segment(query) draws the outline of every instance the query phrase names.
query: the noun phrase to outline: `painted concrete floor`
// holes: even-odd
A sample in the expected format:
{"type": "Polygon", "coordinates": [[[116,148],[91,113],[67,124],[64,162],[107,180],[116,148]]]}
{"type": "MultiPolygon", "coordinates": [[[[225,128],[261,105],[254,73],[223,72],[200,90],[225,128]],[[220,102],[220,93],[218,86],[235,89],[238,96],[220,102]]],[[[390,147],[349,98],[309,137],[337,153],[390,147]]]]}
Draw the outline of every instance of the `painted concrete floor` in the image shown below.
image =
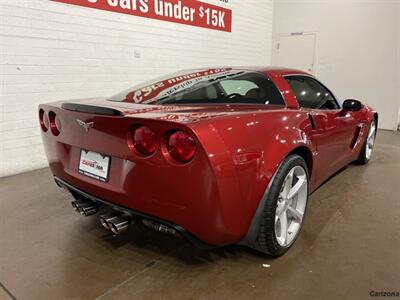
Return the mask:
{"type": "Polygon", "coordinates": [[[84,218],[72,211],[70,204],[71,196],[55,185],[48,169],[44,169],[11,177],[0,179],[0,299],[232,299],[370,299],[370,291],[400,291],[400,134],[386,131],[379,131],[374,157],[368,166],[351,165],[332,178],[311,196],[308,213],[302,233],[294,247],[284,257],[273,259],[242,247],[232,246],[211,251],[199,251],[184,241],[160,234],[139,231],[133,228],[129,233],[114,238],[100,226],[97,216],[84,218]]]}

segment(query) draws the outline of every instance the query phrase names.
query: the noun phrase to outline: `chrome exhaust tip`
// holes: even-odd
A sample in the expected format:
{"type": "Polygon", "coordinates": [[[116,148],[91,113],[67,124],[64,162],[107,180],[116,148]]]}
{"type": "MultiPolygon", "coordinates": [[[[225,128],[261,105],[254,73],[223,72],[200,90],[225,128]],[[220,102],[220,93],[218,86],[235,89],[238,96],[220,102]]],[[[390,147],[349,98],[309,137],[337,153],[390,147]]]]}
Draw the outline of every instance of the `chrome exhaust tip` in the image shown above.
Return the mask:
{"type": "Polygon", "coordinates": [[[79,203],[76,201],[72,201],[71,204],[75,212],[76,211],[78,213],[80,213],[79,203]]]}
{"type": "Polygon", "coordinates": [[[100,216],[100,220],[101,224],[105,229],[110,230],[111,230],[110,223],[110,222],[119,218],[119,215],[115,214],[111,214],[109,215],[104,215],[100,216]]]}
{"type": "Polygon", "coordinates": [[[127,216],[123,216],[115,218],[114,218],[108,222],[109,227],[112,232],[116,235],[117,235],[128,230],[129,226],[132,221],[132,218],[127,216]]]}
{"type": "Polygon", "coordinates": [[[99,204],[87,202],[88,203],[82,203],[84,204],[80,205],[81,210],[80,211],[81,215],[88,216],[94,215],[95,214],[99,211],[100,207],[100,205],[99,204]]]}
{"type": "Polygon", "coordinates": [[[74,200],[76,201],[72,201],[71,204],[74,210],[84,216],[90,216],[96,213],[100,210],[101,206],[101,205],[98,204],[90,201],[82,201],[74,200]]]}

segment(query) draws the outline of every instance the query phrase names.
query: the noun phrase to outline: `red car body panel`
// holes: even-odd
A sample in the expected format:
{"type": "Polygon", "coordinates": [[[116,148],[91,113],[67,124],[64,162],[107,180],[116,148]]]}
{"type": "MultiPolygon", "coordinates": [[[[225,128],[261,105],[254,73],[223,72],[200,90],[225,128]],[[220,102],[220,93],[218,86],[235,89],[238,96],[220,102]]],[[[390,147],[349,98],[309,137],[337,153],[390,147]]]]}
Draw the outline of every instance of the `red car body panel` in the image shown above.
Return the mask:
{"type": "Polygon", "coordinates": [[[294,74],[311,75],[295,70],[276,68],[260,68],[255,70],[264,74],[273,81],[283,96],[286,106],[260,105],[147,105],[107,101],[103,99],[88,99],[73,102],[103,107],[109,107],[121,112],[122,116],[108,116],[91,113],[75,112],[61,108],[62,102],[39,105],[47,115],[51,110],[57,115],[60,134],[55,137],[50,130],[41,133],[52,174],[80,190],[111,203],[179,225],[206,244],[223,245],[240,242],[247,234],[261,200],[273,176],[283,159],[295,150],[307,155],[310,179],[309,192],[313,191],[331,175],[358,157],[367,131],[367,127],[376,113],[365,104],[360,112],[348,113],[341,110],[320,111],[300,108],[293,92],[283,77],[294,74]],[[165,145],[166,133],[176,129],[188,132],[196,139],[197,152],[192,162],[185,164],[178,163],[169,157],[165,145]],[[98,181],[77,173],[81,148],[112,156],[108,183],[98,181]],[[148,125],[160,138],[160,145],[155,154],[145,159],[130,148],[128,141],[132,125],[148,125]],[[95,123],[95,127],[86,133],[78,123],[76,119],[95,123]],[[310,121],[311,114],[315,121],[315,130],[310,121]]]}

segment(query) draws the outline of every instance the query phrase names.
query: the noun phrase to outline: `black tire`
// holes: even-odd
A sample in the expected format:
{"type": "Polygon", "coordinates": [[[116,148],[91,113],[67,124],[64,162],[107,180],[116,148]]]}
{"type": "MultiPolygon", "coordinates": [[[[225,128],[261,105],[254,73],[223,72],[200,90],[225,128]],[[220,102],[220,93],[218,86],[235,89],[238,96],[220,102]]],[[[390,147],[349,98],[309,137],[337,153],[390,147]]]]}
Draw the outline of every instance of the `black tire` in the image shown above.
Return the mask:
{"type": "MultiPolygon", "coordinates": [[[[257,245],[258,250],[269,255],[277,257],[286,253],[295,242],[301,231],[301,227],[304,221],[304,216],[302,223],[301,221],[300,229],[292,242],[288,245],[284,247],[279,245],[275,232],[275,215],[279,196],[285,179],[290,170],[296,166],[300,166],[305,170],[307,177],[307,203],[308,201],[308,189],[309,175],[307,165],[304,159],[298,155],[289,155],[282,163],[274,178],[269,190],[258,230],[257,245]]],[[[306,214],[307,204],[306,205],[304,215],[306,214]]]]}
{"type": "Polygon", "coordinates": [[[372,156],[368,157],[367,153],[367,149],[368,137],[372,127],[375,126],[375,129],[374,140],[376,136],[376,123],[375,119],[373,120],[372,120],[368,128],[368,132],[366,137],[365,138],[362,149],[361,150],[358,159],[355,161],[359,164],[364,165],[368,163],[371,159],[372,156]]]}

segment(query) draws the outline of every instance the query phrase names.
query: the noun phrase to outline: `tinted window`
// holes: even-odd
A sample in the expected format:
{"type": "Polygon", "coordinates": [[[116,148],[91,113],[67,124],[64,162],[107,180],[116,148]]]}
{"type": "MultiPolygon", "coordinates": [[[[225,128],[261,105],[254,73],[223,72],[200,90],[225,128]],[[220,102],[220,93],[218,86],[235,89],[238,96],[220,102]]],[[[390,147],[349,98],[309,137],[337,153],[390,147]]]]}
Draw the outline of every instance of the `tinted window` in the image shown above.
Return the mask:
{"type": "Polygon", "coordinates": [[[220,83],[226,94],[232,94],[237,93],[241,95],[241,96],[245,96],[249,93],[251,93],[251,90],[260,88],[253,82],[248,80],[225,80],[220,82],[220,83]]]}
{"type": "Polygon", "coordinates": [[[215,69],[211,70],[187,71],[183,73],[177,73],[130,89],[108,99],[114,101],[153,104],[194,104],[198,103],[217,104],[233,104],[238,103],[247,104],[266,104],[283,105],[285,104],[280,93],[271,80],[260,73],[242,70],[224,69],[215,69]]]}
{"type": "Polygon", "coordinates": [[[285,78],[295,94],[300,107],[306,108],[321,109],[338,109],[339,107],[335,99],[331,93],[322,85],[314,79],[308,77],[298,76],[285,77],[285,78]]]}

